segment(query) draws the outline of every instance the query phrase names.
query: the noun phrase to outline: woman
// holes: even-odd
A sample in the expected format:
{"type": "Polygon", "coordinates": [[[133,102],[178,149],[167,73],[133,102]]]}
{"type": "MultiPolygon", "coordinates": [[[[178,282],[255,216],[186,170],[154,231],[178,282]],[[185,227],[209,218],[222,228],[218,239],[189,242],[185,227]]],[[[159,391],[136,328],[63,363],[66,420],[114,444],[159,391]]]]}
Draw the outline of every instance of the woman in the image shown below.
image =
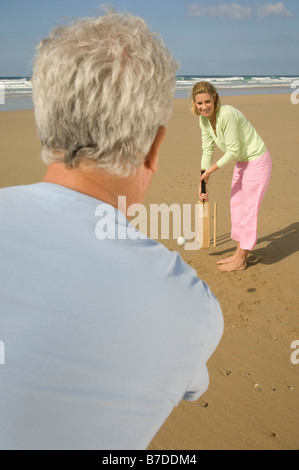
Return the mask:
{"type": "MultiPolygon", "coordinates": [[[[232,161],[236,161],[231,190],[231,213],[232,231],[231,236],[233,240],[237,241],[237,249],[235,255],[217,262],[219,270],[227,272],[246,269],[248,255],[257,242],[257,222],[258,212],[270,180],[272,167],[271,157],[263,141],[256,131],[241,112],[231,106],[221,105],[218,93],[214,86],[207,82],[199,82],[193,88],[191,98],[191,109],[194,115],[200,115],[200,124],[202,135],[202,145],[203,149],[202,162],[203,173],[200,180],[208,183],[211,174],[232,161]],[[214,148],[215,143],[225,154],[216,164],[212,164],[214,148]]],[[[200,200],[207,200],[209,193],[203,194],[200,182],[199,191],[200,200]]]]}

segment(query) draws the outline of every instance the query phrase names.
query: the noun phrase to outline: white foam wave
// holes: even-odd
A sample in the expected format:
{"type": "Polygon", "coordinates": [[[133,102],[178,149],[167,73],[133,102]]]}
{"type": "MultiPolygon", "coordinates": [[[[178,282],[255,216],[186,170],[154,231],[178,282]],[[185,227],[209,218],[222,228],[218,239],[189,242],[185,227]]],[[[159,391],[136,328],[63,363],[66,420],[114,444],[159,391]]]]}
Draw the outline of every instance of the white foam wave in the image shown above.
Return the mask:
{"type": "Polygon", "coordinates": [[[184,76],[182,75],[177,78],[177,90],[185,90],[191,88],[196,83],[200,81],[206,81],[211,83],[219,89],[256,88],[283,88],[291,87],[292,82],[297,81],[299,77],[291,76],[236,76],[230,77],[226,76],[184,76]]]}

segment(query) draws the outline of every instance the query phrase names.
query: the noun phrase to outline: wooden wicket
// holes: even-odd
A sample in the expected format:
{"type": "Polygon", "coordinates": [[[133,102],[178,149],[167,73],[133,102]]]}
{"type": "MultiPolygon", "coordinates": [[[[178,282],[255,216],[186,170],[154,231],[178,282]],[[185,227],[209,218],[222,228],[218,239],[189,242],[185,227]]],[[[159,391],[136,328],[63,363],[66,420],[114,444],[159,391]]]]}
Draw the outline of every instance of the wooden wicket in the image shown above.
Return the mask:
{"type": "Polygon", "coordinates": [[[218,246],[217,245],[217,202],[215,202],[214,205],[214,247],[218,246]]]}

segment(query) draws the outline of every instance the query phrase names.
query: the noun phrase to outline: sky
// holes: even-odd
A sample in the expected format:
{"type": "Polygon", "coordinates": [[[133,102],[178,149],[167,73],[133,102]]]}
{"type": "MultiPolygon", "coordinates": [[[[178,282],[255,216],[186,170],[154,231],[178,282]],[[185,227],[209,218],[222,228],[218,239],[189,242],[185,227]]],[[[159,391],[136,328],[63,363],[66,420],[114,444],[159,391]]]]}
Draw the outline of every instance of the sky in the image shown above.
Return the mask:
{"type": "Polygon", "coordinates": [[[210,0],[114,0],[103,2],[95,0],[0,0],[0,76],[31,76],[36,45],[44,38],[48,36],[53,27],[65,23],[66,19],[72,17],[79,18],[89,16],[98,16],[102,14],[101,5],[109,2],[117,11],[130,13],[144,18],[152,30],[161,34],[168,48],[180,63],[179,74],[204,75],[299,75],[299,0],[285,0],[281,2],[273,0],[210,0]]]}

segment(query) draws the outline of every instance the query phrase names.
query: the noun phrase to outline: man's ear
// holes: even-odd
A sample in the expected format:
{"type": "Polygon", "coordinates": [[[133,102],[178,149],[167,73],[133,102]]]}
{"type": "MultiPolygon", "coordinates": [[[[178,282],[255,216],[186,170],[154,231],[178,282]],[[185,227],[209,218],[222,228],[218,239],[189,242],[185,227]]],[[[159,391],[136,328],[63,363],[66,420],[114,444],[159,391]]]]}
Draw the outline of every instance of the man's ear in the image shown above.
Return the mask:
{"type": "Polygon", "coordinates": [[[149,153],[148,154],[145,159],[145,166],[149,169],[154,173],[158,170],[158,165],[159,155],[160,149],[164,141],[166,134],[166,127],[161,125],[158,129],[157,133],[149,153]]]}

